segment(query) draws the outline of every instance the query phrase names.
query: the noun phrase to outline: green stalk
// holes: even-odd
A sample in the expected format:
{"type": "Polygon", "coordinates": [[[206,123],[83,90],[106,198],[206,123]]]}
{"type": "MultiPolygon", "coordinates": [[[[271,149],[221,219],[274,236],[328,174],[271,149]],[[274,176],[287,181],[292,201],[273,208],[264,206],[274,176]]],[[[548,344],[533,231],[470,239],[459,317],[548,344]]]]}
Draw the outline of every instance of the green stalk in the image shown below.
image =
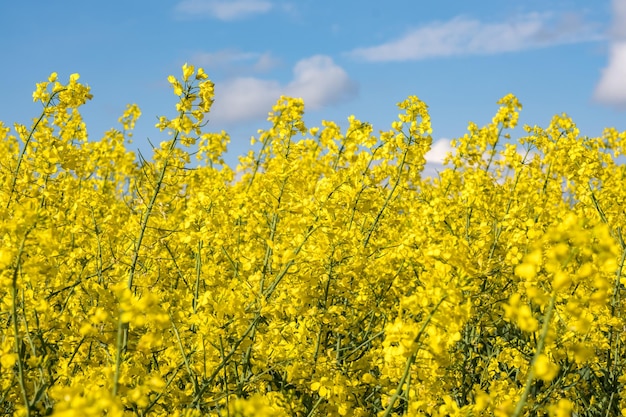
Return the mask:
{"type": "Polygon", "coordinates": [[[139,236],[138,236],[136,241],[129,273],[127,287],[131,290],[141,247],[144,236],[147,229],[147,225],[152,213],[165,178],[166,172],[169,165],[168,162],[178,140],[180,132],[177,132],[170,145],[168,151],[168,155],[165,159],[163,165],[156,183],[155,188],[142,219],[140,226],[139,236]]]}
{"type": "MultiPolygon", "coordinates": [[[[281,207],[282,198],[286,188],[289,177],[285,175],[280,185],[280,190],[277,199],[277,205],[276,209],[272,215],[272,220],[271,220],[269,241],[274,244],[278,223],[280,219],[278,213],[278,211],[281,207]]],[[[270,245],[266,245],[266,251],[262,271],[262,275],[260,283],[260,292],[263,293],[264,289],[265,279],[269,271],[271,258],[273,251],[272,247],[270,245]]],[[[289,156],[289,145],[286,150],[285,159],[289,156]]],[[[288,139],[288,145],[291,143],[291,136],[288,139]]]]}
{"type": "Polygon", "coordinates": [[[16,187],[17,180],[19,175],[20,168],[24,158],[27,148],[29,144],[32,139],[34,133],[39,125],[46,115],[46,110],[50,105],[52,101],[58,94],[65,90],[60,90],[52,94],[52,95],[44,106],[44,109],[42,113],[31,129],[18,158],[16,169],[12,179],[12,181],[6,207],[8,209],[11,203],[11,199],[16,187]]]}
{"type": "Polygon", "coordinates": [[[204,381],[202,386],[195,394],[191,404],[188,408],[195,408],[199,407],[201,399],[204,394],[224,367],[227,366],[232,356],[234,355],[241,344],[256,327],[261,319],[260,313],[257,313],[255,317],[239,339],[235,341],[229,352],[225,355],[219,365],[215,368],[210,376],[204,381]]]}
{"type": "Polygon", "coordinates": [[[531,362],[523,393],[515,408],[514,412],[511,417],[518,417],[521,415],[531,388],[534,377],[534,366],[539,356],[542,352],[545,344],[545,340],[549,329],[549,325],[553,313],[556,295],[553,294],[548,305],[545,316],[540,336],[535,353],[531,362]]]}
{"type": "Polygon", "coordinates": [[[262,158],[270,140],[271,139],[268,135],[262,143],[262,146],[256,159],[255,162],[252,174],[249,181],[248,182],[245,193],[247,193],[251,186],[262,163],[262,158]]]}
{"type": "Polygon", "coordinates": [[[434,307],[420,329],[414,340],[415,345],[415,349],[406,364],[403,374],[393,395],[382,417],[389,417],[395,404],[399,397],[403,387],[406,381],[409,376],[411,367],[415,362],[417,354],[419,351],[419,342],[427,327],[436,312],[442,303],[448,296],[444,296],[434,307]]]}
{"type": "MultiPolygon", "coordinates": [[[[147,229],[148,222],[150,218],[165,178],[171,155],[175,148],[181,132],[177,130],[175,135],[171,142],[169,147],[156,183],[155,188],[141,221],[139,234],[135,243],[127,284],[127,288],[132,290],[133,281],[139,257],[139,254],[144,236],[147,229]]],[[[116,344],[117,344],[115,368],[114,380],[112,392],[113,396],[117,396],[119,382],[120,368],[122,360],[122,355],[127,351],[129,325],[119,320],[118,324],[116,344]]],[[[190,93],[190,87],[188,87],[186,98],[190,93]]],[[[179,117],[183,116],[184,112],[180,112],[179,117]]]]}
{"type": "Polygon", "coordinates": [[[367,247],[370,239],[376,227],[395,192],[400,183],[402,176],[402,171],[405,165],[408,152],[411,145],[411,140],[410,140],[406,150],[403,152],[402,159],[398,168],[398,176],[392,188],[388,194],[373,223],[370,228],[364,241],[363,246],[365,248],[367,247]]]}
{"type": "MultiPolygon", "coordinates": [[[[278,285],[287,273],[290,268],[295,262],[293,258],[287,262],[283,268],[277,275],[275,279],[267,289],[263,291],[263,294],[268,301],[278,285]]],[[[294,257],[297,256],[304,246],[304,245],[316,229],[314,226],[310,226],[302,242],[293,252],[294,257]]],[[[314,221],[315,224],[317,222],[317,218],[314,221]]]]}
{"type": "Polygon", "coordinates": [[[18,251],[16,262],[13,273],[11,290],[12,302],[12,311],[15,346],[15,352],[18,356],[17,364],[18,366],[18,380],[22,397],[26,410],[26,416],[30,417],[31,413],[30,406],[26,389],[23,359],[21,352],[21,344],[22,342],[19,333],[19,327],[17,313],[18,294],[17,282],[21,260],[26,240],[28,235],[32,229],[32,228],[26,231],[20,244],[18,251]]]}
{"type": "Polygon", "coordinates": [[[182,343],[178,329],[174,321],[174,319],[170,312],[170,319],[174,333],[176,337],[177,343],[183,357],[184,363],[190,378],[194,386],[194,393],[197,393],[199,391],[199,387],[197,383],[197,379],[195,374],[191,368],[189,361],[189,356],[185,352],[184,347],[182,343]]]}
{"type": "Polygon", "coordinates": [[[194,287],[194,296],[192,304],[193,308],[194,314],[197,313],[197,307],[199,295],[199,289],[201,276],[202,260],[201,253],[203,245],[203,241],[201,239],[198,243],[198,249],[196,255],[195,254],[196,260],[196,277],[194,287]]]}

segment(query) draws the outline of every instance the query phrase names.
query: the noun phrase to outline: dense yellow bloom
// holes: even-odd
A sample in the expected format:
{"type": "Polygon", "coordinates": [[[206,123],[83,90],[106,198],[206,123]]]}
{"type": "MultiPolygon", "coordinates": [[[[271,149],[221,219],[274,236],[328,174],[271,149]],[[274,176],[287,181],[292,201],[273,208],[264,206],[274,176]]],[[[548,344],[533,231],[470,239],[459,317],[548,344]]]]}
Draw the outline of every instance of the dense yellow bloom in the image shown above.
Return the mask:
{"type": "Polygon", "coordinates": [[[558,372],[559,367],[551,362],[547,355],[541,353],[537,358],[533,366],[533,369],[536,377],[545,381],[548,382],[552,381],[556,376],[558,372]]]}
{"type": "Polygon", "coordinates": [[[36,85],[33,99],[44,107],[32,126],[0,124],[0,319],[0,409],[8,415],[264,416],[423,416],[618,415],[626,406],[624,291],[625,168],[616,158],[624,153],[626,134],[608,128],[600,139],[583,137],[567,115],[556,115],[546,128],[523,126],[524,137],[514,140],[522,106],[514,95],[503,96],[493,119],[485,127],[470,122],[467,133],[455,140],[444,169],[429,178],[424,169],[433,131],[427,105],[413,95],[398,104],[399,114],[388,130],[375,133],[370,124],[350,115],[343,130],[337,122],[323,121],[319,128],[305,125],[303,99],[282,96],[268,115],[269,126],[251,140],[259,146],[241,157],[237,168],[224,164],[229,138],[228,132],[211,132],[205,122],[214,100],[214,86],[203,69],[184,64],[181,77],[167,77],[177,97],[173,117],[159,116],[153,158],[140,158],[126,149],[141,110],[130,104],[118,120],[120,126],[90,140],[79,110],[92,96],[76,73],[64,84],[55,73],[36,85]],[[194,153],[199,164],[189,166],[194,153]]]}
{"type": "Polygon", "coordinates": [[[560,399],[556,404],[549,407],[549,415],[552,417],[571,417],[574,410],[574,404],[569,400],[565,399],[560,399]]]}

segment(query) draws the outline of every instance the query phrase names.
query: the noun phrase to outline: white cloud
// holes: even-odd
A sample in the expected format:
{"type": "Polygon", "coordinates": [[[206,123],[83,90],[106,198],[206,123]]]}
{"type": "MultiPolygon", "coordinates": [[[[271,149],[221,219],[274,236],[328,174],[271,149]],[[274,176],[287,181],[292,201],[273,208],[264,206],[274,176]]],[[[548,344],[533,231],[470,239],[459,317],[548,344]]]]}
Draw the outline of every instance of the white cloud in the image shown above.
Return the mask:
{"type": "Polygon", "coordinates": [[[216,96],[214,105],[209,116],[213,123],[231,123],[260,118],[265,115],[270,111],[272,106],[281,94],[281,86],[277,81],[265,80],[249,77],[236,78],[222,83],[216,83],[216,96]]]}
{"type": "Polygon", "coordinates": [[[284,85],[274,80],[267,80],[251,77],[241,77],[232,79],[222,83],[216,83],[216,99],[210,117],[213,122],[231,124],[237,122],[265,118],[281,95],[303,98],[307,109],[315,110],[354,97],[357,91],[356,85],[342,68],[336,65],[330,57],[317,55],[299,61],[294,67],[293,72],[294,76],[293,80],[284,85]]]}
{"type": "Polygon", "coordinates": [[[175,9],[181,16],[195,18],[202,18],[207,17],[216,18],[220,20],[229,21],[244,18],[251,15],[265,13],[271,10],[273,6],[271,2],[263,0],[182,0],[177,5],[175,9]]]}
{"type": "Polygon", "coordinates": [[[281,62],[269,53],[265,53],[258,56],[258,58],[253,65],[253,70],[260,72],[264,72],[274,68],[281,62]]]}
{"type": "Polygon", "coordinates": [[[451,140],[446,138],[441,138],[438,140],[433,142],[429,151],[425,155],[426,162],[422,174],[422,178],[437,178],[440,172],[447,168],[442,164],[448,153],[452,151],[451,140]]]}
{"type": "Polygon", "coordinates": [[[611,32],[611,37],[608,64],[602,71],[602,75],[596,87],[594,94],[594,99],[601,103],[626,108],[626,0],[613,0],[613,26],[611,32]]]}
{"type": "Polygon", "coordinates": [[[215,52],[205,52],[197,53],[189,60],[196,65],[201,66],[207,69],[224,69],[233,72],[244,70],[249,73],[250,71],[255,72],[265,72],[279,65],[280,61],[268,52],[260,54],[261,53],[242,52],[235,50],[227,49],[215,52]]]}
{"type": "Polygon", "coordinates": [[[577,14],[566,14],[555,20],[554,15],[534,13],[520,16],[517,20],[499,23],[485,23],[475,19],[457,17],[449,21],[433,23],[410,31],[400,38],[377,46],[354,49],[350,55],[370,61],[402,61],[462,55],[480,55],[493,54],[545,47],[560,44],[573,43],[601,39],[592,26],[585,23],[577,14]]]}
{"type": "Polygon", "coordinates": [[[322,55],[316,55],[298,62],[294,68],[294,80],[287,85],[285,94],[296,97],[303,97],[307,106],[312,109],[320,109],[328,104],[340,102],[354,97],[356,93],[356,87],[355,83],[351,81],[345,70],[335,64],[330,57],[322,55]]]}
{"type": "Polygon", "coordinates": [[[191,60],[194,64],[207,68],[213,68],[224,67],[235,63],[254,60],[259,54],[242,52],[230,49],[226,49],[215,52],[201,52],[194,54],[191,60]]]}
{"type": "Polygon", "coordinates": [[[612,29],[611,34],[614,39],[622,40],[626,40],[626,0],[613,0],[613,7],[614,17],[612,29]]]}
{"type": "Polygon", "coordinates": [[[441,138],[432,145],[430,150],[426,153],[425,158],[428,163],[433,164],[437,164],[442,165],[444,160],[448,153],[452,151],[451,141],[445,138],[441,138]]]}
{"type": "Polygon", "coordinates": [[[594,98],[599,102],[620,107],[626,107],[626,40],[619,42],[613,42],[610,49],[608,66],[603,69],[601,78],[596,87],[594,94],[594,98]]]}

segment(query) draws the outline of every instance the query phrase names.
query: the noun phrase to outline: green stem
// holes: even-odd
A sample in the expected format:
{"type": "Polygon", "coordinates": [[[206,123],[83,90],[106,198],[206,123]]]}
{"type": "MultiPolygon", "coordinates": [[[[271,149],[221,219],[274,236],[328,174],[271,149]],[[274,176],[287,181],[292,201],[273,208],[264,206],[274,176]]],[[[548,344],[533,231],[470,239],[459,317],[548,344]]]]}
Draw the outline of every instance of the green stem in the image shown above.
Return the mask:
{"type": "MultiPolygon", "coordinates": [[[[127,282],[127,288],[132,290],[133,281],[139,257],[139,254],[144,236],[147,229],[148,222],[150,218],[165,178],[166,172],[169,165],[170,158],[175,148],[181,132],[177,130],[175,135],[171,142],[169,147],[156,183],[155,188],[142,219],[139,232],[134,249],[127,282]]],[[[115,371],[112,392],[113,396],[117,396],[122,356],[127,351],[129,325],[119,320],[117,332],[117,345],[115,371]]],[[[188,87],[186,98],[189,97],[191,87],[188,87]]],[[[185,112],[181,112],[179,117],[183,116],[185,112]]]]}
{"type": "Polygon", "coordinates": [[[26,409],[26,416],[30,417],[31,413],[26,387],[24,370],[24,366],[21,347],[22,341],[20,337],[17,310],[18,299],[17,294],[18,294],[17,281],[21,262],[21,258],[24,251],[25,243],[28,235],[33,228],[29,228],[26,232],[23,237],[19,247],[15,266],[13,271],[11,292],[12,300],[12,311],[15,346],[15,352],[18,356],[17,362],[18,368],[18,380],[24,405],[26,409]]]}
{"type": "Polygon", "coordinates": [[[548,305],[545,316],[540,336],[535,353],[531,362],[523,393],[511,417],[518,417],[521,415],[531,388],[534,377],[534,366],[539,356],[542,352],[544,347],[547,334],[549,330],[549,326],[553,312],[556,295],[553,294],[548,305]]]}
{"type": "Polygon", "coordinates": [[[387,407],[382,417],[390,417],[393,407],[400,396],[403,387],[406,381],[409,376],[411,367],[415,361],[419,350],[419,342],[427,327],[436,312],[442,303],[447,298],[445,295],[434,307],[420,329],[414,340],[415,348],[405,366],[403,374],[392,397],[391,398],[387,407]]]}
{"type": "Polygon", "coordinates": [[[198,247],[196,255],[196,277],[194,287],[194,296],[192,305],[193,307],[194,314],[197,313],[197,307],[199,295],[199,289],[201,277],[202,261],[202,257],[201,253],[202,253],[203,242],[201,239],[198,243],[198,247]]]}
{"type": "Polygon", "coordinates": [[[199,388],[195,374],[191,368],[189,361],[189,356],[192,356],[186,354],[178,329],[174,321],[174,319],[170,312],[170,319],[174,333],[176,337],[177,343],[184,361],[185,366],[194,386],[194,393],[197,393],[199,390],[199,388]]]}
{"type": "Polygon", "coordinates": [[[19,174],[20,168],[24,158],[27,149],[29,144],[32,139],[34,133],[39,125],[46,115],[46,110],[50,105],[52,101],[60,92],[65,90],[59,90],[59,91],[52,94],[52,95],[44,106],[44,109],[42,113],[31,129],[18,158],[16,169],[12,179],[12,181],[6,207],[7,209],[10,207],[11,201],[12,196],[15,191],[17,181],[19,174]]]}
{"type": "MultiPolygon", "coordinates": [[[[398,168],[398,175],[394,184],[392,188],[388,194],[383,204],[373,222],[369,230],[363,243],[363,247],[366,248],[373,233],[384,212],[392,198],[396,190],[400,183],[402,176],[402,172],[405,165],[409,147],[407,147],[407,149],[403,152],[402,159],[398,168]]],[[[410,147],[411,142],[409,140],[409,145],[410,147]]]]}
{"type": "Polygon", "coordinates": [[[241,344],[256,327],[261,320],[261,316],[258,312],[255,317],[239,339],[235,341],[230,350],[223,358],[220,364],[215,368],[210,376],[203,382],[203,386],[196,392],[189,408],[195,408],[199,406],[202,397],[206,391],[211,385],[217,376],[225,366],[227,366],[232,356],[234,356],[237,350],[241,344]]]}

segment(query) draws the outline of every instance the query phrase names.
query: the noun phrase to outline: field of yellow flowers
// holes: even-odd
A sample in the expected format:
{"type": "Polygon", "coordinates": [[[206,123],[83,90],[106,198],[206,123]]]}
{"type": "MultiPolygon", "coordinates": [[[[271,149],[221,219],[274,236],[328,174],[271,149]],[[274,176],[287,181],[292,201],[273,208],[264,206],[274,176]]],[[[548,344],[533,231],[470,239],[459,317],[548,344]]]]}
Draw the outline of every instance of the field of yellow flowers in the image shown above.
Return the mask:
{"type": "Polygon", "coordinates": [[[389,130],[375,134],[370,125],[351,117],[346,130],[331,121],[310,129],[303,122],[304,102],[283,96],[269,114],[269,128],[257,135],[258,149],[242,156],[236,170],[222,161],[229,139],[227,133],[207,133],[206,118],[214,99],[214,87],[203,70],[186,64],[179,79],[170,75],[178,117],[160,119],[157,128],[170,139],[159,144],[150,161],[125,149],[141,111],[132,104],[103,139],[88,138],[79,110],[92,96],[74,73],[64,85],[54,73],[32,95],[43,109],[31,126],[15,124],[12,129],[0,122],[0,414],[20,416],[555,416],[626,416],[625,270],[626,166],[617,162],[626,145],[626,133],[607,128],[600,138],[583,137],[568,116],[555,116],[547,128],[524,126],[524,138],[510,139],[522,106],[512,94],[502,98],[492,122],[481,127],[470,122],[467,134],[455,140],[443,170],[428,179],[423,171],[432,140],[428,106],[413,95],[398,105],[400,114],[389,130]]]}

